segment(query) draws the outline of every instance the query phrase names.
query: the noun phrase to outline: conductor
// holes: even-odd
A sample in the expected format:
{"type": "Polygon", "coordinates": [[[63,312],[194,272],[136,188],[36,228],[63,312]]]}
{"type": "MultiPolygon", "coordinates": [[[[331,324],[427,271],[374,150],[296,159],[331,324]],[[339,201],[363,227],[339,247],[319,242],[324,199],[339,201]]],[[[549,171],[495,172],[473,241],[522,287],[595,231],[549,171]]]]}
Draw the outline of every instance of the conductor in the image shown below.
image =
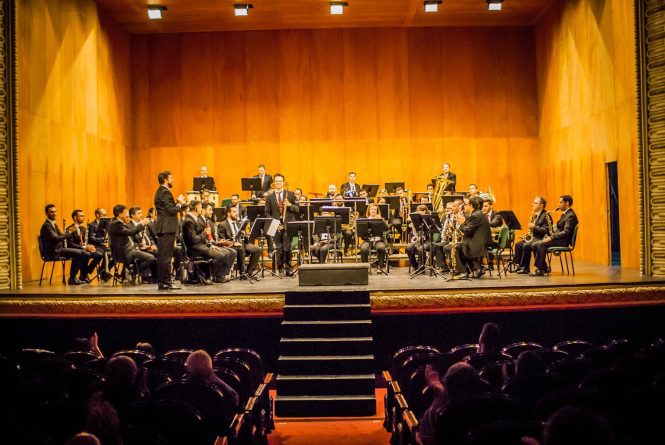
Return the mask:
{"type": "Polygon", "coordinates": [[[157,214],[157,219],[155,225],[155,232],[158,238],[157,265],[157,281],[159,290],[165,290],[180,289],[180,287],[174,285],[171,280],[170,265],[175,249],[175,238],[178,227],[178,214],[185,206],[185,198],[182,194],[178,196],[178,203],[176,203],[171,190],[174,180],[172,174],[168,171],[164,171],[158,174],[158,178],[159,186],[155,194],[154,203],[157,214]]]}

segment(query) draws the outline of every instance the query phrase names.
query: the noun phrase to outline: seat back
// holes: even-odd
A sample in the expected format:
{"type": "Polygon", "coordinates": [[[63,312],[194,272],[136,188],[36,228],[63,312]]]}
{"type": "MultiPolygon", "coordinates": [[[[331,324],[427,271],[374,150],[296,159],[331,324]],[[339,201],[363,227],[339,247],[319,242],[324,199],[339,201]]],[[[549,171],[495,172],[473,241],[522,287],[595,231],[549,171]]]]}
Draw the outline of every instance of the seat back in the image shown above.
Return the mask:
{"type": "Polygon", "coordinates": [[[459,345],[452,348],[448,351],[448,353],[456,363],[457,362],[464,360],[466,357],[477,353],[479,346],[478,344],[462,344],[464,345],[459,345]]]}
{"type": "Polygon", "coordinates": [[[533,351],[542,350],[543,348],[540,344],[531,342],[516,342],[506,346],[502,348],[501,352],[508,355],[516,360],[520,353],[527,351],[533,351]]]}
{"type": "Polygon", "coordinates": [[[97,356],[91,352],[85,351],[68,351],[61,356],[69,361],[77,367],[81,367],[87,363],[98,358],[97,356]]]}
{"type": "Polygon", "coordinates": [[[573,230],[573,233],[571,239],[570,245],[570,249],[571,251],[574,250],[576,243],[577,234],[578,234],[579,223],[578,223],[573,230]]]}
{"type": "Polygon", "coordinates": [[[169,360],[173,360],[184,364],[189,356],[194,350],[188,349],[178,349],[176,350],[172,350],[168,351],[162,355],[162,358],[169,360]]]}
{"type": "Polygon", "coordinates": [[[501,250],[505,249],[508,243],[508,239],[510,230],[508,226],[504,224],[501,228],[499,234],[498,249],[501,250]]]}
{"type": "Polygon", "coordinates": [[[135,362],[138,367],[142,367],[143,363],[154,358],[154,357],[144,351],[138,350],[123,350],[117,352],[112,355],[112,357],[123,356],[129,357],[135,362]]]}
{"type": "Polygon", "coordinates": [[[223,357],[227,357],[243,361],[245,363],[249,366],[252,372],[253,387],[254,389],[260,385],[263,381],[263,377],[264,373],[263,368],[263,362],[261,356],[254,350],[246,348],[227,348],[217,352],[214,357],[215,360],[222,359],[223,357]]]}
{"type": "Polygon", "coordinates": [[[43,261],[47,261],[47,259],[45,257],[44,249],[41,237],[41,235],[38,235],[37,237],[39,253],[41,258],[43,261]]]}

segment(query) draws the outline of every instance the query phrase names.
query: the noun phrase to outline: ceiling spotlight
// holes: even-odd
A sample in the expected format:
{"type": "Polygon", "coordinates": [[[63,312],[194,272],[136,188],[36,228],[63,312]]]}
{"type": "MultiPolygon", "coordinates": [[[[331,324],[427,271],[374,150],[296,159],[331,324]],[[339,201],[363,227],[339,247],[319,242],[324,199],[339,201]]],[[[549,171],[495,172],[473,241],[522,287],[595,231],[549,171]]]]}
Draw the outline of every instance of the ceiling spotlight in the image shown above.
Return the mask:
{"type": "Polygon", "coordinates": [[[344,8],[348,6],[348,2],[330,2],[330,14],[333,15],[342,15],[344,11],[344,8]]]}
{"type": "Polygon", "coordinates": [[[253,4],[234,4],[234,15],[237,16],[248,16],[249,14],[249,9],[253,8],[253,4]]]}
{"type": "Polygon", "coordinates": [[[442,4],[442,0],[425,0],[424,3],[424,12],[429,13],[434,13],[438,12],[438,4],[442,4]]]}
{"type": "Polygon", "coordinates": [[[164,15],[164,11],[167,10],[166,6],[156,5],[151,5],[147,7],[147,12],[149,19],[153,20],[158,19],[162,19],[164,15]]]}
{"type": "Polygon", "coordinates": [[[502,9],[502,4],[503,0],[486,0],[486,1],[488,5],[488,10],[491,11],[501,11],[502,9]]]}

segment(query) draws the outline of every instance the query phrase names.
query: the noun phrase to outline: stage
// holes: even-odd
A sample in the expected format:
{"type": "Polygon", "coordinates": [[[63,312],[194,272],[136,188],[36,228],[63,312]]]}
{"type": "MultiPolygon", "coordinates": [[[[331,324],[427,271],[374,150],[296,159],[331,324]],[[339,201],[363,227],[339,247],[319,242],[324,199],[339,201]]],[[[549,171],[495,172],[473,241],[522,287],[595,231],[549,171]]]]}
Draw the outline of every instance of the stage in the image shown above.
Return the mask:
{"type": "Polygon", "coordinates": [[[0,291],[0,317],[93,318],[228,317],[281,317],[286,292],[297,291],[319,292],[324,291],[366,290],[370,292],[373,314],[472,312],[489,312],[493,311],[657,305],[665,303],[665,278],[641,277],[637,271],[588,263],[576,263],[576,276],[562,274],[555,262],[552,275],[545,277],[534,277],[509,273],[507,278],[486,275],[480,279],[465,281],[447,281],[443,277],[418,276],[411,280],[406,267],[392,267],[389,276],[371,274],[367,286],[299,286],[297,277],[280,278],[267,275],[258,282],[237,281],[213,285],[189,285],[175,291],[158,291],[156,285],[118,285],[114,287],[110,283],[79,286],[63,286],[58,278],[54,278],[54,284],[31,282],[19,291],[0,291]]]}

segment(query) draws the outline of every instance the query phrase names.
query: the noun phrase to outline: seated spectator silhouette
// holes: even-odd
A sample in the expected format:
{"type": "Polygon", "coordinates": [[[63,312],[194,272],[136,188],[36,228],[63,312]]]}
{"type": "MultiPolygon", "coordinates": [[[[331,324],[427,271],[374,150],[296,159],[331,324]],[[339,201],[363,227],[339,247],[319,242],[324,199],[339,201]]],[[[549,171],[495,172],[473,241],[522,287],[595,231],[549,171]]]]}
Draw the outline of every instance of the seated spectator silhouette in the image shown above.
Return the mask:
{"type": "Polygon", "coordinates": [[[517,357],[515,368],[515,375],[506,381],[502,391],[517,400],[533,405],[541,398],[546,395],[558,390],[563,389],[567,386],[566,382],[557,377],[546,374],[545,367],[537,353],[530,351],[524,351],[517,357]]]}
{"type": "Polygon", "coordinates": [[[443,443],[443,438],[439,437],[437,430],[437,425],[440,418],[446,407],[455,402],[476,396],[483,392],[483,385],[476,369],[465,363],[461,362],[455,364],[450,367],[441,381],[437,381],[439,376],[429,366],[426,371],[428,382],[435,390],[435,397],[431,405],[424,414],[419,423],[419,436],[422,444],[426,445],[443,443]]]}
{"type": "Polygon", "coordinates": [[[203,350],[198,350],[191,353],[187,359],[185,366],[186,371],[182,381],[189,383],[196,383],[206,385],[211,385],[219,389],[226,398],[231,402],[230,404],[234,409],[238,408],[240,402],[239,397],[236,391],[214,374],[212,359],[209,354],[203,350]]]}
{"type": "Polygon", "coordinates": [[[501,353],[502,337],[499,327],[495,323],[489,322],[484,324],[478,341],[479,347],[477,353],[472,355],[468,358],[467,363],[479,370],[488,364],[511,358],[501,353]]]}
{"type": "Polygon", "coordinates": [[[135,349],[146,353],[154,357],[156,356],[155,351],[151,343],[145,342],[138,342],[136,345],[135,349]]]}
{"type": "Polygon", "coordinates": [[[574,407],[565,407],[552,415],[545,424],[543,438],[543,445],[611,445],[615,443],[614,434],[607,420],[599,414],[593,411],[586,409],[574,407]]]}
{"type": "Polygon", "coordinates": [[[87,406],[86,427],[86,431],[97,437],[102,444],[107,445],[122,445],[121,430],[120,422],[117,412],[111,404],[106,400],[101,392],[96,392],[91,396],[87,406]]]}
{"type": "Polygon", "coordinates": [[[107,379],[102,390],[107,401],[112,403],[116,410],[122,413],[127,407],[131,403],[142,400],[144,392],[140,390],[137,380],[138,369],[133,359],[126,356],[117,356],[110,359],[107,364],[107,379]]]}

